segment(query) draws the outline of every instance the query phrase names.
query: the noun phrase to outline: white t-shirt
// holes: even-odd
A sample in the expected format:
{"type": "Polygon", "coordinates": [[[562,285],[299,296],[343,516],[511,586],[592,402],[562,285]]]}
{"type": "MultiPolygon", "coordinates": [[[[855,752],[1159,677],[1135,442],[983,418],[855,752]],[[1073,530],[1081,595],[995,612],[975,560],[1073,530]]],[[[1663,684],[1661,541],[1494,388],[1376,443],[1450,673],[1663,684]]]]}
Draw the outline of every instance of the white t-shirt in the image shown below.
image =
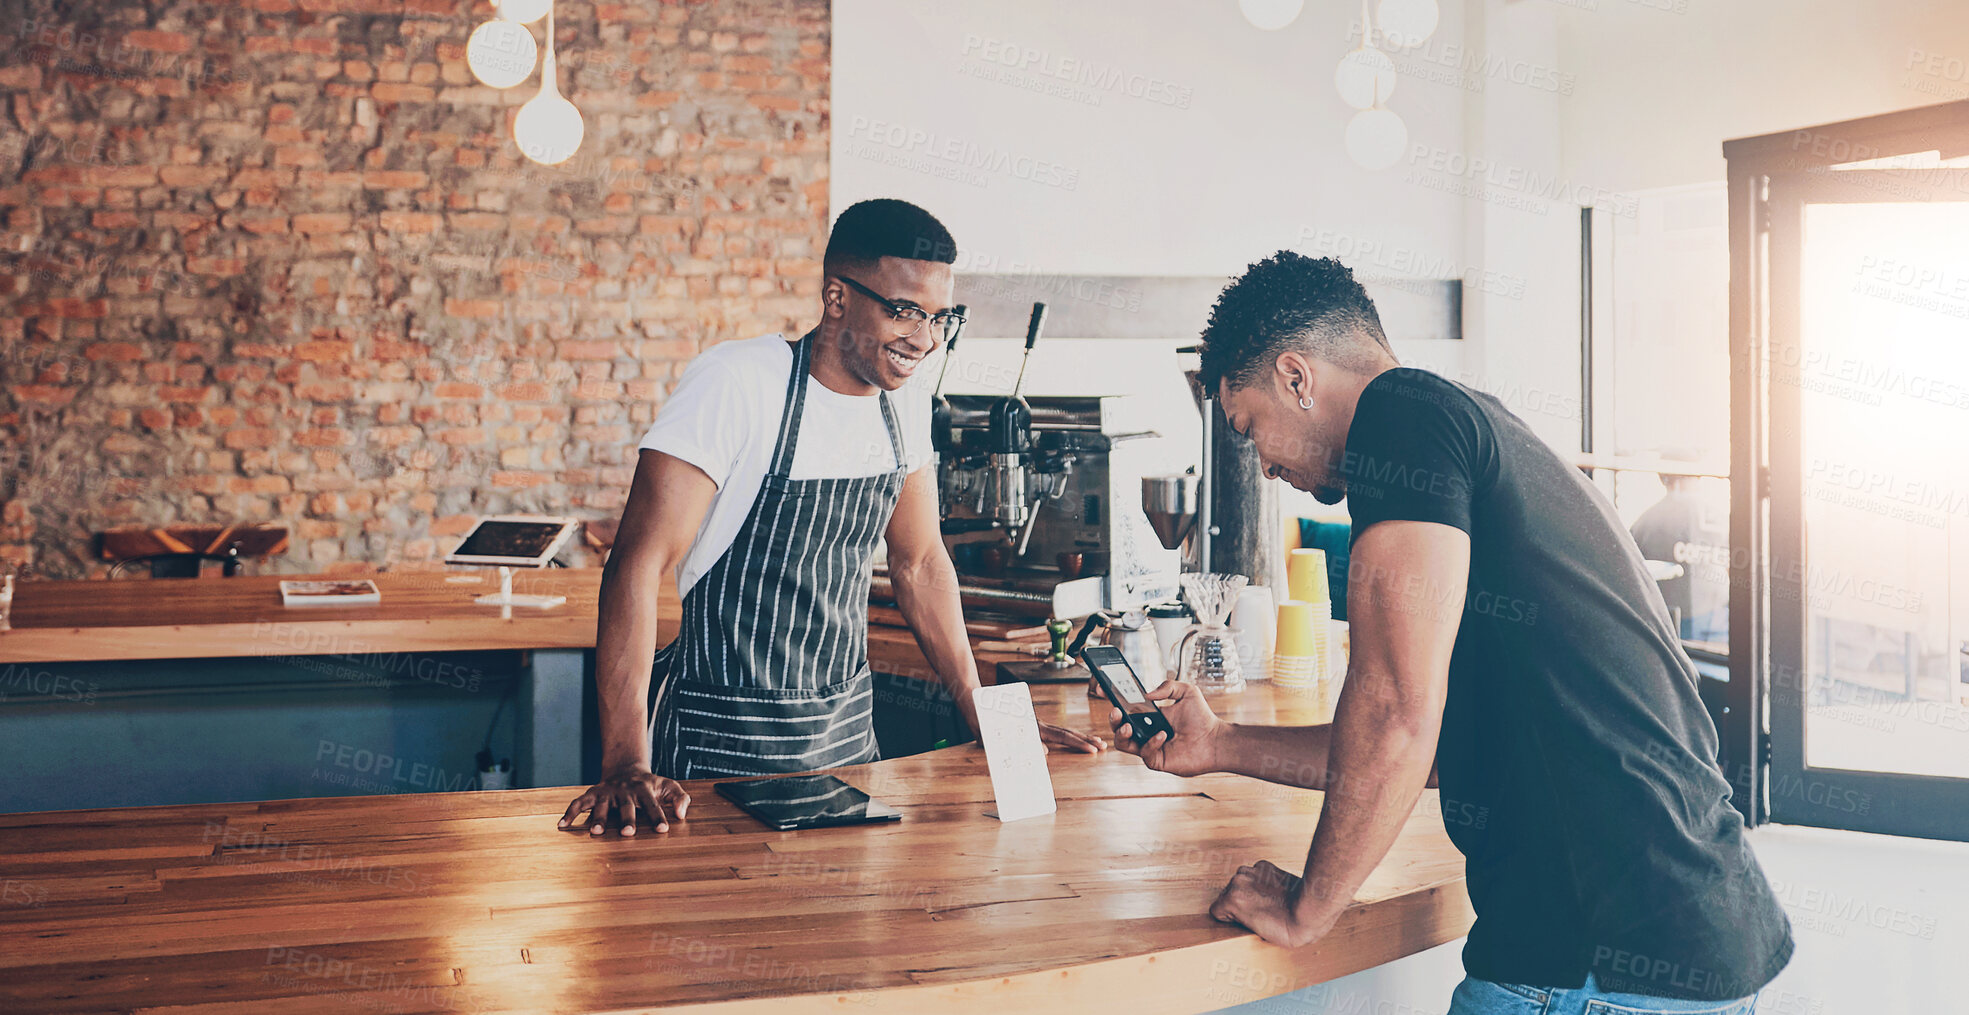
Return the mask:
{"type": "MultiPolygon", "coordinates": [[[[686,594],[730,547],[758,494],[770,465],[786,403],[787,384],[793,361],[793,345],[778,333],[715,345],[692,360],[638,447],[663,452],[701,468],[719,488],[677,577],[680,592],[686,594]]],[[[792,479],[852,478],[886,473],[897,466],[876,395],[859,396],[837,393],[808,375],[801,423],[790,473],[792,479]]],[[[889,393],[907,469],[912,471],[932,461],[930,392],[933,384],[920,373],[902,388],[889,393]]]]}

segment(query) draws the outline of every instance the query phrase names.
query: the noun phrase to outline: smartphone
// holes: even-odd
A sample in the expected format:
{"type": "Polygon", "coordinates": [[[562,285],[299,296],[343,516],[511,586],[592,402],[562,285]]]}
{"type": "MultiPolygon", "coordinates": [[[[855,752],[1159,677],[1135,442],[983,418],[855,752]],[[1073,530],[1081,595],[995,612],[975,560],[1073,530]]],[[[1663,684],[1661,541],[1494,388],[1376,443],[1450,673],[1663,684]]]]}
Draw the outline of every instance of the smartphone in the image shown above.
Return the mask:
{"type": "Polygon", "coordinates": [[[1148,697],[1148,693],[1123,654],[1113,646],[1095,645],[1084,649],[1080,657],[1101,685],[1108,699],[1122,711],[1136,743],[1144,745],[1158,733],[1166,733],[1172,740],[1175,735],[1173,728],[1161,711],[1159,705],[1148,697]]]}

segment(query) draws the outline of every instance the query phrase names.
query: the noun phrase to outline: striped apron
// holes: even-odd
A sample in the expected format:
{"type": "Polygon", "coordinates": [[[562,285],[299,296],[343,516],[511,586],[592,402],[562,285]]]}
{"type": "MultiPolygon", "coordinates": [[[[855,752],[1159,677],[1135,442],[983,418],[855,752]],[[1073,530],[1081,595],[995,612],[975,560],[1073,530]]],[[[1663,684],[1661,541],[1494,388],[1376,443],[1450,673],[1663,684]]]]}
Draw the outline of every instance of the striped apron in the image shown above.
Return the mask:
{"type": "Polygon", "coordinates": [[[867,656],[868,608],[872,550],[894,511],[905,476],[903,452],[887,392],[877,396],[897,468],[868,478],[788,479],[794,459],[814,338],[812,332],[796,343],[783,416],[769,470],[751,510],[728,550],[683,598],[680,634],[657,653],[653,667],[652,756],[655,773],[676,779],[803,772],[876,760],[871,677],[867,656]]]}

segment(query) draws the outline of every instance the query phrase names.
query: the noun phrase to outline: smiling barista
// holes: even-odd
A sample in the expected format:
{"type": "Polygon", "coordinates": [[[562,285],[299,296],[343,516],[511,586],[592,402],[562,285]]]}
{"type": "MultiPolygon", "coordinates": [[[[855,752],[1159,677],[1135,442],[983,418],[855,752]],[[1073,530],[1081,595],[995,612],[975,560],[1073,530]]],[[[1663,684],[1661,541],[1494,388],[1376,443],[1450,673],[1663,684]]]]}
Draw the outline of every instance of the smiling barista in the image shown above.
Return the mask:
{"type": "MultiPolygon", "coordinates": [[[[693,360],[641,443],[640,458],[600,590],[596,669],[604,778],[571,803],[559,824],[569,828],[584,811],[589,832],[634,835],[639,817],[660,832],[686,815],[691,798],[675,780],[809,771],[876,760],[866,639],[872,553],[883,537],[897,604],[929,663],[974,731],[977,673],[962,617],[956,574],[942,542],[925,389],[908,383],[924,360],[962,321],[952,308],[954,240],[933,215],[905,201],[883,199],[860,202],[841,213],[827,244],[819,326],[795,342],[776,334],[716,345],[693,360]],[[657,599],[662,577],[674,568],[683,598],[679,636],[657,651],[657,599]]],[[[1042,722],[1041,736],[1049,745],[1093,753],[1106,745],[1098,739],[1042,722]]]]}
{"type": "Polygon", "coordinates": [[[1331,725],[1283,727],[1222,723],[1192,687],[1167,683],[1155,691],[1175,734],[1121,747],[1177,775],[1226,770],[1326,792],[1302,876],[1263,862],[1240,869],[1210,911],[1279,944],[1303,946],[1329,933],[1406,824],[1435,763],[1446,832],[1466,858],[1467,889],[1477,918],[1462,952],[1467,974],[1450,1001],[1449,1015],[1609,1012],[1751,1015],[1757,993],[1786,963],[1794,948],[1786,918],[1748,842],[1717,759],[1718,735],[1697,694],[1697,676],[1636,546],[1605,496],[1495,397],[1424,371],[1400,367],[1364,288],[1336,261],[1282,252],[1252,267],[1222,292],[1204,333],[1201,381],[1219,396],[1229,427],[1252,442],[1267,472],[1331,505],[1346,496],[1353,525],[1347,596],[1352,654],[1331,725]]]}

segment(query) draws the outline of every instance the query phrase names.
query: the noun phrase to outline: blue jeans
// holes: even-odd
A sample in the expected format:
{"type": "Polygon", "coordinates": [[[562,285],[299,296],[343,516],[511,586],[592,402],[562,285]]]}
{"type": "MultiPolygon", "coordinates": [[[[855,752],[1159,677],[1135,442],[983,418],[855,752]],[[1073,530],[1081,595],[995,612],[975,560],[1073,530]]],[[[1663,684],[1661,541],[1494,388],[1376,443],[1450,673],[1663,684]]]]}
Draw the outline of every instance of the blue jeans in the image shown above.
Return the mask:
{"type": "Polygon", "coordinates": [[[1601,991],[1590,973],[1582,988],[1550,989],[1514,984],[1502,984],[1467,976],[1455,990],[1447,1015],[1753,1015],[1756,996],[1729,1001],[1688,1000],[1601,991]]]}

